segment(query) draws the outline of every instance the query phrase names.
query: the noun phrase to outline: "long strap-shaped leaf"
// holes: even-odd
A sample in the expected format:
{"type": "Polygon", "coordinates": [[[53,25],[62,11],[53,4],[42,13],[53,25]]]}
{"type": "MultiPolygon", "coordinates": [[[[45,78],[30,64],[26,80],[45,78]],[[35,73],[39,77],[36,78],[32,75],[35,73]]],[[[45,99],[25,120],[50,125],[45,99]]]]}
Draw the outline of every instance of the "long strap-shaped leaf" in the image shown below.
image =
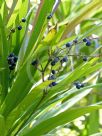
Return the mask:
{"type": "Polygon", "coordinates": [[[2,97],[2,102],[7,94],[8,88],[8,69],[7,62],[8,48],[7,39],[5,31],[5,27],[1,16],[0,14],[0,28],[1,38],[2,42],[1,40],[2,46],[1,45],[0,50],[2,50],[1,66],[2,65],[1,67],[5,69],[2,71],[1,72],[1,79],[2,91],[2,95],[1,93],[2,97]]]}
{"type": "Polygon", "coordinates": [[[84,20],[88,18],[94,14],[96,10],[97,9],[102,7],[102,1],[100,0],[93,0],[90,4],[85,6],[82,10],[77,13],[77,17],[76,15],[75,18],[73,18],[70,22],[70,20],[60,23],[59,26],[63,25],[61,24],[66,24],[67,22],[66,28],[63,34],[62,38],[64,39],[67,35],[68,34],[72,32],[74,30],[75,26],[82,22],[84,20]]]}
{"type": "Polygon", "coordinates": [[[47,20],[47,16],[51,11],[54,4],[55,0],[42,0],[37,12],[37,13],[34,20],[33,28],[30,39],[28,45],[25,55],[26,57],[32,50],[33,48],[34,50],[34,46],[41,32],[42,28],[43,28],[45,23],[47,20]]]}
{"type": "Polygon", "coordinates": [[[7,19],[8,22],[13,12],[18,0],[14,0],[10,9],[7,19]]]}
{"type": "Polygon", "coordinates": [[[87,113],[89,113],[98,109],[102,108],[102,106],[98,105],[92,105],[94,106],[89,106],[81,108],[77,108],[69,110],[67,110],[64,112],[63,112],[60,114],[45,121],[41,123],[35,127],[33,128],[34,127],[30,128],[30,126],[28,131],[21,134],[18,135],[20,136],[32,136],[37,135],[35,136],[40,136],[49,132],[53,129],[57,127],[58,126],[65,124],[75,119],[76,118],[77,118],[87,113]]]}
{"type": "Polygon", "coordinates": [[[5,136],[5,120],[3,116],[1,114],[0,116],[0,136],[5,136]]]}
{"type": "Polygon", "coordinates": [[[80,65],[77,69],[76,67],[76,70],[75,70],[71,73],[62,81],[56,86],[53,88],[51,90],[46,97],[46,100],[44,98],[44,103],[49,97],[50,99],[50,96],[52,96],[58,92],[65,89],[72,83],[76,80],[83,77],[84,76],[91,74],[91,73],[97,71],[95,70],[99,70],[102,66],[102,63],[99,63],[92,67],[90,64],[90,62],[85,65],[81,66],[80,65]]]}

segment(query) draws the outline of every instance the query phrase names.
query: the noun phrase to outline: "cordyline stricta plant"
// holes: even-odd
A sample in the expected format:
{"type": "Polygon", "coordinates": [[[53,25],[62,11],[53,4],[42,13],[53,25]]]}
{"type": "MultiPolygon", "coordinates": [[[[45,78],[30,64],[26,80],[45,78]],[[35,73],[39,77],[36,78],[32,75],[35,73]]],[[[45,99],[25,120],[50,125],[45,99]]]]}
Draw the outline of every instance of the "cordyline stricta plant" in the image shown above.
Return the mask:
{"type": "MultiPolygon", "coordinates": [[[[1,0],[0,3],[0,136],[40,136],[44,135],[49,136],[59,135],[56,130],[60,130],[65,127],[69,130],[75,130],[77,135],[84,136],[84,135],[88,136],[102,131],[101,128],[99,119],[100,117],[98,113],[102,107],[102,94],[101,89],[102,85],[101,80],[102,82],[102,53],[101,49],[102,45],[102,0],[55,0],[31,0],[1,0]],[[85,120],[82,122],[84,126],[81,130],[79,126],[75,126],[74,120],[83,116],[85,120]]],[[[71,134],[60,134],[63,136],[71,134]]]]}

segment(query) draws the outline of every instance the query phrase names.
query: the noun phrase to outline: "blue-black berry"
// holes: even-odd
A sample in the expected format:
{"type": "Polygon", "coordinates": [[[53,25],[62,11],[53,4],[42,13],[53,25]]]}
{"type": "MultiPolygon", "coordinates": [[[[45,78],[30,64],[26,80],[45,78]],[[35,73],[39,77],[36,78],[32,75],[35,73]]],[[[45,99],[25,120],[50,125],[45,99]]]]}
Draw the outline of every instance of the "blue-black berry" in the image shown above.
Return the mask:
{"type": "Polygon", "coordinates": [[[55,58],[54,59],[54,60],[56,64],[59,60],[59,58],[57,57],[55,58]]]}
{"type": "Polygon", "coordinates": [[[54,86],[58,84],[56,82],[52,82],[52,86],[54,86]]]}
{"type": "Polygon", "coordinates": [[[9,53],[11,54],[7,57],[14,57],[15,56],[14,53],[9,53]]]}
{"type": "Polygon", "coordinates": [[[68,60],[67,56],[65,56],[62,60],[63,62],[67,62],[68,60]]]}
{"type": "Polygon", "coordinates": [[[22,22],[26,22],[26,19],[24,18],[22,18],[22,22]]]}
{"type": "Polygon", "coordinates": [[[56,64],[55,61],[52,61],[51,64],[51,66],[54,66],[56,64]]]}
{"type": "Polygon", "coordinates": [[[69,43],[66,43],[66,47],[71,47],[72,43],[71,45],[71,42],[67,42],[69,43]]]}
{"type": "Polygon", "coordinates": [[[55,82],[51,82],[53,83],[49,84],[49,87],[52,87],[57,85],[57,83],[55,82]]]}
{"type": "Polygon", "coordinates": [[[54,70],[51,71],[53,75],[54,74],[57,72],[54,70]]]}
{"type": "Polygon", "coordinates": [[[54,80],[56,78],[54,77],[56,76],[52,75],[48,77],[48,80],[54,80]]]}
{"type": "Polygon", "coordinates": [[[84,56],[83,59],[83,61],[87,61],[88,60],[86,56],[84,56]]]}
{"type": "Polygon", "coordinates": [[[76,86],[77,89],[80,89],[81,88],[81,84],[79,83],[77,83],[76,86]]]}
{"type": "Polygon", "coordinates": [[[15,68],[15,66],[11,65],[9,65],[9,69],[12,70],[16,69],[15,68]]]}
{"type": "Polygon", "coordinates": [[[23,27],[19,25],[17,28],[19,29],[17,30],[21,30],[22,28],[23,27]]]}
{"type": "Polygon", "coordinates": [[[51,14],[47,16],[47,18],[48,20],[52,18],[52,14],[51,14]]]}
{"type": "Polygon", "coordinates": [[[77,89],[83,88],[84,87],[84,83],[80,83],[79,81],[75,83],[74,83],[77,89]]]}
{"type": "Polygon", "coordinates": [[[78,43],[78,39],[76,39],[72,41],[75,43],[78,43]]]}
{"type": "Polygon", "coordinates": [[[17,56],[14,56],[14,61],[17,62],[18,58],[17,56]]]}
{"type": "Polygon", "coordinates": [[[8,57],[7,61],[8,59],[8,64],[12,64],[11,65],[15,63],[14,58],[15,57],[8,57]]]}
{"type": "Polygon", "coordinates": [[[87,42],[87,38],[83,38],[83,42],[87,42]]]}
{"type": "Polygon", "coordinates": [[[86,45],[86,46],[90,46],[91,44],[90,40],[87,40],[86,45]]]}
{"type": "Polygon", "coordinates": [[[10,54],[7,59],[8,60],[9,68],[10,70],[14,70],[15,68],[18,57],[17,56],[16,57],[14,53],[10,53],[10,54]]]}

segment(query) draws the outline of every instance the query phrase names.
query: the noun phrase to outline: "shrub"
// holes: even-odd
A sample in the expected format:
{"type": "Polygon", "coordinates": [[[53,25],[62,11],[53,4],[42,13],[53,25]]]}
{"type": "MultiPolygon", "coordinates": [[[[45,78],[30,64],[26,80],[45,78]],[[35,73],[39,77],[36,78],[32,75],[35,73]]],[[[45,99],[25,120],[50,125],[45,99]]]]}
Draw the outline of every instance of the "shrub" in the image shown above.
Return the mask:
{"type": "Polygon", "coordinates": [[[9,0],[5,1],[0,2],[0,136],[28,136],[55,135],[57,127],[63,128],[68,125],[75,119],[88,113],[91,113],[90,116],[85,116],[86,122],[89,128],[79,131],[79,135],[85,135],[83,130],[86,130],[86,135],[96,133],[100,130],[98,116],[99,111],[102,107],[101,102],[101,89],[102,85],[101,80],[101,69],[102,65],[101,58],[101,29],[102,25],[101,20],[101,12],[102,0],[94,0],[86,5],[86,1],[79,3],[78,5],[79,0],[75,1],[68,0],[56,3],[55,0],[41,0],[40,4],[38,3],[32,3],[27,0],[17,0],[13,1],[11,6],[9,6],[9,0]],[[83,106],[79,103],[85,99],[88,102],[83,102],[83,106]],[[88,123],[87,118],[89,119],[90,123],[88,123]],[[93,127],[93,122],[94,124],[94,130],[93,127]]]}

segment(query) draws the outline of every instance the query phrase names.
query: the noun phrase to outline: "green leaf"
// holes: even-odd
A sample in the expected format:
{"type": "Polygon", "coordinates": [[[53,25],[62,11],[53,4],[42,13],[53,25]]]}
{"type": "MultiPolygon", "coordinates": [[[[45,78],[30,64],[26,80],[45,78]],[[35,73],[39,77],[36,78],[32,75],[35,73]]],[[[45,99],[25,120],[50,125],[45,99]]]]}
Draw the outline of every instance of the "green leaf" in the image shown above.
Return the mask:
{"type": "Polygon", "coordinates": [[[89,136],[102,136],[102,132],[98,133],[95,133],[89,136]]]}
{"type": "Polygon", "coordinates": [[[94,14],[96,13],[96,9],[99,8],[101,8],[102,4],[101,0],[96,0],[98,1],[94,0],[92,2],[84,7],[83,6],[83,10],[82,8],[77,14],[76,12],[76,15],[73,19],[69,20],[66,21],[66,20],[59,24],[59,26],[64,24],[68,24],[67,25],[62,37],[65,38],[67,34],[72,32],[74,30],[75,26],[76,26],[81,23],[81,22],[89,17],[90,17],[94,14]]]}
{"type": "Polygon", "coordinates": [[[32,126],[31,128],[29,125],[29,129],[26,133],[25,131],[22,133],[18,135],[20,136],[29,136],[27,135],[31,136],[35,136],[33,135],[39,136],[45,134],[49,132],[58,126],[65,124],[72,121],[73,120],[87,113],[89,113],[98,109],[102,108],[102,106],[101,106],[97,104],[98,105],[89,106],[80,108],[76,108],[69,110],[67,110],[54,117],[51,117],[51,118],[47,120],[42,122],[36,126],[34,127],[32,126]]]}
{"type": "Polygon", "coordinates": [[[8,13],[8,11],[7,6],[5,0],[2,4],[2,6],[0,10],[1,15],[3,20],[3,22],[6,22],[3,24],[6,24],[8,13]]]}
{"type": "Polygon", "coordinates": [[[2,71],[1,72],[1,79],[2,91],[2,95],[1,93],[2,97],[2,101],[1,99],[2,102],[5,98],[8,92],[8,77],[9,79],[8,70],[7,58],[8,54],[8,45],[6,33],[5,30],[6,32],[5,27],[5,26],[3,22],[2,16],[0,14],[0,27],[1,41],[2,41],[1,46],[2,55],[1,62],[1,67],[5,69],[2,71]]]}
{"type": "Polygon", "coordinates": [[[95,59],[91,60],[90,62],[88,62],[85,64],[78,67],[72,72],[67,75],[66,76],[61,82],[58,82],[60,83],[53,88],[51,89],[50,90],[46,98],[47,99],[51,97],[52,96],[53,96],[58,92],[62,91],[63,89],[63,91],[67,89],[73,82],[87,75],[91,74],[91,73],[96,71],[96,70],[101,68],[102,67],[102,63],[96,64],[95,66],[91,67],[91,65],[97,60],[95,59]]]}
{"type": "MultiPolygon", "coordinates": [[[[57,115],[62,112],[64,112],[64,111],[69,109],[75,104],[88,94],[92,91],[91,87],[93,86],[89,86],[89,87],[78,90],[74,89],[75,90],[70,90],[64,94],[62,94],[62,98],[60,94],[59,95],[58,99],[56,101],[56,98],[54,102],[54,100],[46,102],[45,100],[45,105],[40,106],[39,110],[38,108],[37,116],[36,114],[31,117],[31,118],[26,125],[23,130],[24,131],[28,130],[30,125],[31,125],[31,121],[32,123],[35,119],[37,121],[34,123],[34,127],[36,126],[43,121],[57,115]],[[68,97],[69,95],[69,99],[64,102],[62,101],[68,97]],[[61,104],[57,107],[56,108],[57,103],[60,104],[58,103],[63,103],[61,104]],[[70,98],[70,94],[71,95],[74,94],[72,98],[70,98]],[[40,114],[39,112],[40,110],[40,114]]],[[[98,86],[102,86],[102,84],[97,84],[99,85],[94,85],[93,87],[97,88],[98,86]]]]}
{"type": "Polygon", "coordinates": [[[3,116],[1,114],[0,116],[0,136],[5,136],[5,120],[3,116]]]}
{"type": "MultiPolygon", "coordinates": [[[[88,121],[88,135],[90,135],[98,132],[99,130],[99,111],[97,110],[91,113],[89,118],[88,121]],[[93,126],[93,124],[94,124],[94,125],[93,126]]],[[[92,103],[96,103],[97,102],[98,96],[97,95],[93,93],[91,96],[91,99],[92,103]]],[[[95,92],[95,88],[93,91],[95,92]]],[[[97,91],[97,88],[96,89],[97,91]]]]}
{"type": "Polygon", "coordinates": [[[51,11],[55,1],[53,0],[43,0],[40,5],[37,13],[36,16],[33,29],[31,34],[27,48],[25,55],[26,56],[30,53],[32,52],[30,51],[33,51],[35,47],[35,45],[38,39],[42,29],[46,23],[47,26],[47,16],[51,11]]]}
{"type": "MultiPolygon", "coordinates": [[[[32,80],[34,80],[29,77],[29,76],[27,68],[27,64],[26,66],[25,64],[19,72],[13,85],[11,89],[10,94],[9,92],[4,102],[3,103],[2,107],[1,108],[1,113],[5,116],[7,116],[15,107],[16,109],[16,107],[28,93],[30,91],[31,87],[33,84],[32,80]],[[13,100],[13,104],[12,102],[13,100]]],[[[28,69],[32,71],[28,71],[33,73],[32,74],[33,76],[35,72],[37,72],[30,68],[28,69]]],[[[28,62],[28,66],[30,67],[30,65],[28,62]]]]}
{"type": "MultiPolygon", "coordinates": [[[[8,22],[15,8],[18,1],[19,0],[14,0],[10,9],[7,19],[8,22]]],[[[7,3],[9,2],[8,0],[7,3]]]]}

